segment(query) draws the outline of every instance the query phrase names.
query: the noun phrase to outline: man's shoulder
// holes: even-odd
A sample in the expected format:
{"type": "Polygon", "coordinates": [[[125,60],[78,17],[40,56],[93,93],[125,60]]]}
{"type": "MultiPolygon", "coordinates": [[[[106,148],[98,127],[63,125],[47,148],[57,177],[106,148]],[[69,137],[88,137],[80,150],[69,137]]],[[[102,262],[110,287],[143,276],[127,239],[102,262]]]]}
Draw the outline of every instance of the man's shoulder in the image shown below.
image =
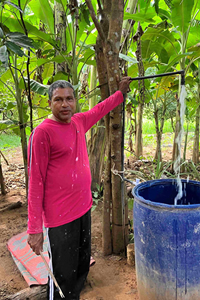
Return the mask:
{"type": "Polygon", "coordinates": [[[37,136],[42,134],[42,135],[46,134],[44,135],[49,135],[51,125],[50,127],[50,125],[47,118],[46,120],[45,118],[45,120],[35,127],[32,133],[37,135],[37,136]]]}
{"type": "Polygon", "coordinates": [[[51,123],[50,125],[49,119],[45,119],[45,120],[40,123],[40,124],[36,126],[34,130],[36,131],[37,130],[41,130],[48,131],[48,128],[49,130],[51,123]]]}

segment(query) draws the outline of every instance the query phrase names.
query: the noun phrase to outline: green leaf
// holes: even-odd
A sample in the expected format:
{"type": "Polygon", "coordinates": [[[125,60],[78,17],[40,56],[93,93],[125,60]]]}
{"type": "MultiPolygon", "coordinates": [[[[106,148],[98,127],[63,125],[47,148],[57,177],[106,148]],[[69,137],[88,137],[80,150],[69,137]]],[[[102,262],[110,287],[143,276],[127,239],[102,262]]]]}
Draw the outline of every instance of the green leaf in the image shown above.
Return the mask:
{"type": "Polygon", "coordinates": [[[149,7],[146,13],[145,8],[143,9],[141,9],[141,11],[137,13],[133,14],[131,14],[127,12],[124,13],[124,20],[128,20],[128,19],[141,22],[141,23],[146,22],[154,23],[156,22],[152,19],[156,16],[155,11],[152,7],[150,9],[149,7]]]}
{"type": "Polygon", "coordinates": [[[31,79],[30,86],[31,90],[41,95],[46,95],[48,92],[49,86],[44,85],[36,81],[31,79]]]}
{"type": "Polygon", "coordinates": [[[9,125],[14,124],[13,121],[9,120],[0,120],[0,124],[4,124],[9,125]]]}
{"type": "Polygon", "coordinates": [[[199,40],[200,26],[198,25],[195,26],[190,28],[190,30],[187,42],[187,48],[189,48],[199,43],[199,40]]]}
{"type": "Polygon", "coordinates": [[[186,32],[191,21],[191,15],[194,4],[194,0],[172,0],[172,21],[174,26],[178,28],[179,31],[183,34],[186,32]]]}
{"type": "Polygon", "coordinates": [[[16,128],[12,128],[12,130],[17,136],[21,137],[19,126],[14,127],[16,128]]]}
{"type": "Polygon", "coordinates": [[[13,121],[9,120],[0,120],[0,130],[2,130],[8,128],[9,126],[14,124],[13,121]]]}
{"type": "Polygon", "coordinates": [[[159,16],[165,18],[163,19],[167,19],[170,20],[171,18],[171,16],[168,11],[167,11],[163,9],[159,8],[159,16]]]}
{"type": "Polygon", "coordinates": [[[0,80],[3,82],[0,82],[0,86],[5,86],[2,84],[8,80],[12,79],[12,75],[10,69],[7,70],[7,71],[0,76],[0,80]]]}
{"type": "Polygon", "coordinates": [[[169,61],[169,63],[165,71],[165,72],[171,68],[173,66],[179,62],[180,62],[181,59],[188,56],[192,54],[192,52],[188,52],[188,53],[181,54],[172,56],[169,61]]]}
{"type": "Polygon", "coordinates": [[[168,30],[164,30],[161,28],[157,28],[149,27],[145,32],[143,35],[141,39],[142,41],[149,40],[153,40],[161,43],[164,45],[165,43],[169,43],[173,48],[176,54],[178,52],[175,45],[176,40],[174,38],[172,33],[168,30]]]}
{"type": "Polygon", "coordinates": [[[64,80],[68,81],[69,77],[69,75],[67,73],[63,72],[59,71],[61,72],[57,72],[56,74],[53,78],[53,80],[54,82],[58,80],[64,80]]]}
{"type": "Polygon", "coordinates": [[[17,5],[9,1],[5,1],[4,3],[9,5],[13,7],[19,11],[23,13],[23,10],[17,5]]]}
{"type": "Polygon", "coordinates": [[[29,2],[29,5],[36,16],[45,24],[46,24],[51,34],[54,34],[54,23],[53,12],[48,0],[37,0],[29,2]]]}
{"type": "Polygon", "coordinates": [[[154,3],[156,13],[159,14],[159,0],[155,0],[154,3]]]}
{"type": "Polygon", "coordinates": [[[28,49],[33,48],[34,48],[33,40],[28,37],[25,35],[19,32],[11,32],[6,35],[7,39],[8,38],[14,43],[20,46],[21,47],[28,49]]]}
{"type": "Polygon", "coordinates": [[[86,25],[90,25],[89,15],[90,16],[89,10],[84,8],[83,10],[82,8],[82,12],[85,22],[88,24],[86,25]]]}
{"type": "Polygon", "coordinates": [[[4,33],[1,27],[0,28],[0,38],[3,38],[4,37],[4,33]]]}
{"type": "Polygon", "coordinates": [[[124,59],[124,60],[133,64],[137,64],[138,63],[137,59],[126,55],[121,53],[119,53],[119,58],[124,59]]]}
{"type": "Polygon", "coordinates": [[[46,98],[42,98],[39,104],[38,112],[38,116],[41,117],[47,116],[50,112],[50,111],[47,100],[46,98]]]}
{"type": "Polygon", "coordinates": [[[171,9],[172,7],[172,0],[164,0],[167,6],[171,9]]]}
{"type": "Polygon", "coordinates": [[[167,52],[161,43],[155,41],[149,40],[147,40],[143,41],[142,39],[142,45],[141,43],[142,51],[142,58],[148,58],[150,57],[152,53],[156,53],[158,57],[162,62],[167,63],[169,59],[168,53],[167,52]]]}
{"type": "Polygon", "coordinates": [[[0,60],[3,64],[7,65],[8,61],[8,57],[7,48],[4,44],[4,46],[0,47],[0,60]]]}
{"type": "Polygon", "coordinates": [[[14,43],[10,41],[8,41],[4,44],[8,47],[7,48],[21,57],[25,54],[24,53],[21,49],[20,46],[19,46],[14,43]]]}
{"type": "Polygon", "coordinates": [[[52,75],[54,71],[54,64],[52,63],[47,63],[49,64],[45,64],[44,67],[42,75],[43,79],[51,78],[52,75]]]}
{"type": "Polygon", "coordinates": [[[84,62],[88,59],[95,55],[95,51],[89,48],[87,49],[83,52],[82,51],[81,56],[79,60],[79,61],[83,61],[84,62]]]}
{"type": "MultiPolygon", "coordinates": [[[[31,90],[41,95],[46,95],[48,92],[49,86],[44,85],[32,79],[30,81],[30,86],[31,90]]],[[[21,80],[19,85],[20,89],[25,89],[24,82],[25,81],[21,80]]],[[[27,82],[27,78],[24,78],[26,82],[27,82]]]]}
{"type": "Polygon", "coordinates": [[[88,99],[98,95],[100,95],[100,90],[96,90],[98,91],[95,91],[91,93],[87,96],[88,99]]]}
{"type": "Polygon", "coordinates": [[[6,108],[6,110],[10,110],[15,107],[17,106],[17,104],[12,102],[9,102],[6,108]]]}
{"type": "Polygon", "coordinates": [[[98,192],[96,190],[94,193],[93,191],[93,196],[94,198],[98,198],[98,192]]]}
{"type": "MultiPolygon", "coordinates": [[[[51,38],[51,35],[47,34],[44,32],[40,31],[37,27],[26,21],[24,21],[26,27],[29,33],[29,37],[37,38],[42,41],[44,41],[50,44],[56,48],[57,48],[57,44],[56,41],[51,38]]],[[[17,20],[10,17],[8,17],[2,16],[2,23],[4,23],[5,22],[7,26],[10,30],[16,30],[21,33],[25,32],[23,30],[23,29],[17,20]]]]}

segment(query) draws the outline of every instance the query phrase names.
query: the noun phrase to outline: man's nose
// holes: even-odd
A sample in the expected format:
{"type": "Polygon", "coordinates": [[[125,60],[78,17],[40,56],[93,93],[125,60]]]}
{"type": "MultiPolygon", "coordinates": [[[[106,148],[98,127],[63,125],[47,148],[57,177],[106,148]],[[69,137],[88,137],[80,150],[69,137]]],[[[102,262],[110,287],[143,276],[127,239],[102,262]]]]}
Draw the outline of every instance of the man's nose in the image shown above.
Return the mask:
{"type": "Polygon", "coordinates": [[[70,105],[69,104],[68,100],[64,99],[62,102],[62,107],[66,107],[70,105]]]}

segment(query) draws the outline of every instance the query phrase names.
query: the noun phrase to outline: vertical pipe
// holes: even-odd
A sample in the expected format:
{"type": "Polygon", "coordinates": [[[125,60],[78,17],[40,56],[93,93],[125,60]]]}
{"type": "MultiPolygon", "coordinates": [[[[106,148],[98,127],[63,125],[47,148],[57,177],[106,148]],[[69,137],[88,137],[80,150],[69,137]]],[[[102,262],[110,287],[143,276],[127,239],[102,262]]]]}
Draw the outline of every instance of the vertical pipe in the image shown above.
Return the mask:
{"type": "Polygon", "coordinates": [[[125,215],[125,203],[124,186],[124,149],[125,131],[125,107],[126,95],[122,95],[124,96],[124,100],[122,104],[122,135],[121,152],[121,160],[122,164],[121,169],[122,170],[121,177],[122,175],[121,187],[122,211],[122,226],[123,233],[124,251],[126,256],[126,241],[125,228],[126,224],[125,215]]]}

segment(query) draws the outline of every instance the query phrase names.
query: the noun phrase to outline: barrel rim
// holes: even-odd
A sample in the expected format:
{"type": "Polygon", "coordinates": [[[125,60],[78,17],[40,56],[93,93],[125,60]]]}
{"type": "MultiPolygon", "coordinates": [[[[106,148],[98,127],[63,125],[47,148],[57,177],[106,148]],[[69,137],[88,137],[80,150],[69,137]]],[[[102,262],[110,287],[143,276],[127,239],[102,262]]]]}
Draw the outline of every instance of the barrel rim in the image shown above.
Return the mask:
{"type": "MultiPolygon", "coordinates": [[[[200,204],[184,205],[171,205],[158,202],[152,202],[154,201],[144,199],[143,197],[138,195],[138,192],[141,187],[149,187],[151,186],[160,184],[162,181],[162,185],[166,184],[170,182],[174,182],[177,180],[175,179],[159,179],[155,180],[151,180],[143,182],[135,186],[132,190],[132,194],[137,201],[142,202],[142,203],[152,207],[158,208],[173,209],[171,208],[179,210],[182,209],[186,210],[191,209],[195,209],[199,208],[200,210],[200,204]]],[[[181,179],[181,182],[186,183],[197,185],[199,185],[200,183],[199,181],[195,181],[191,180],[187,181],[186,179],[181,179]]]]}

